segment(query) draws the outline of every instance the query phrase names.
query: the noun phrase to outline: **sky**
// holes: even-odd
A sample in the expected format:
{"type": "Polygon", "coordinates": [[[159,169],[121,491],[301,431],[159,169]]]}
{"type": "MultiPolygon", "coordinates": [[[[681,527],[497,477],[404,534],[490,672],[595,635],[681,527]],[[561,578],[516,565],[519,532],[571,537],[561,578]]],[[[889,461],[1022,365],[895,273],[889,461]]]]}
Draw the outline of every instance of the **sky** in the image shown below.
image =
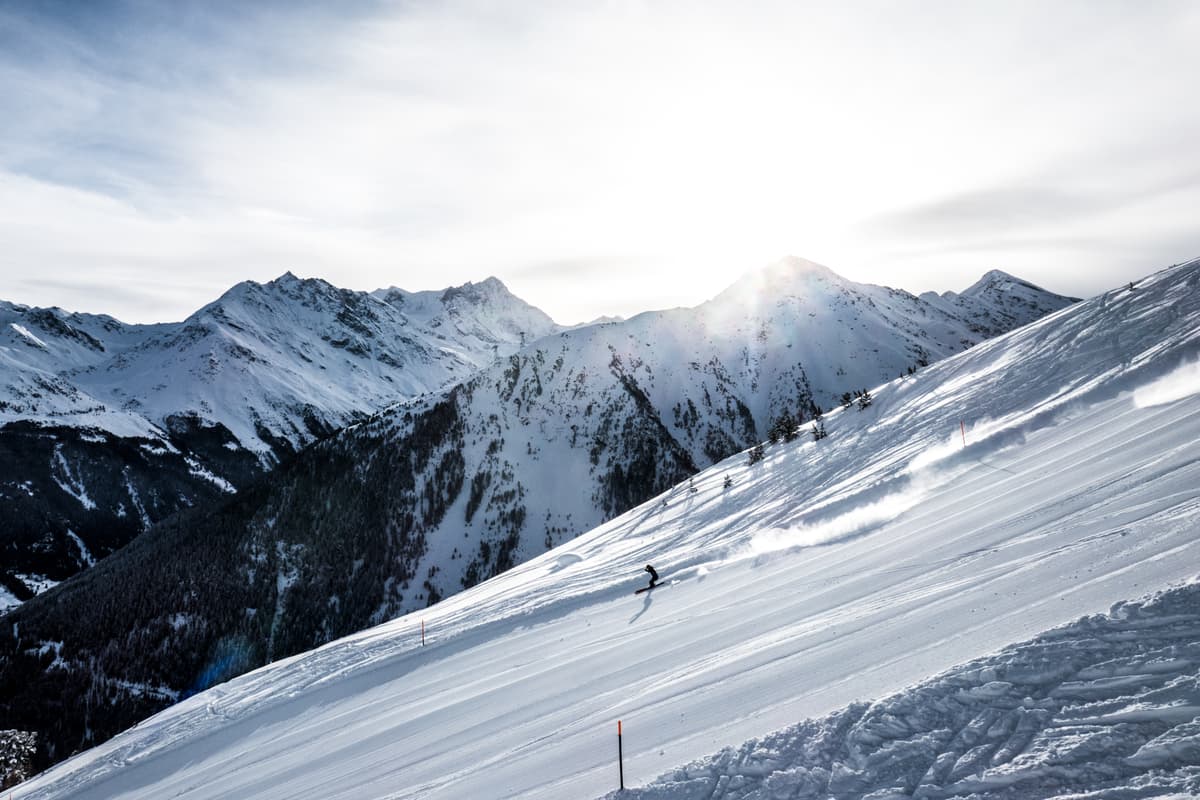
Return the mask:
{"type": "Polygon", "coordinates": [[[818,261],[850,279],[920,291],[962,290],[989,269],[1003,269],[1065,295],[1088,296],[1200,254],[1200,108],[1194,82],[1200,71],[1200,4],[1164,2],[714,2],[415,0],[387,3],[0,0],[0,299],[109,314],[130,322],[179,320],[241,280],[270,280],[286,271],[355,289],[436,289],[495,276],[563,324],[705,301],[749,271],[791,254],[818,261]]]}

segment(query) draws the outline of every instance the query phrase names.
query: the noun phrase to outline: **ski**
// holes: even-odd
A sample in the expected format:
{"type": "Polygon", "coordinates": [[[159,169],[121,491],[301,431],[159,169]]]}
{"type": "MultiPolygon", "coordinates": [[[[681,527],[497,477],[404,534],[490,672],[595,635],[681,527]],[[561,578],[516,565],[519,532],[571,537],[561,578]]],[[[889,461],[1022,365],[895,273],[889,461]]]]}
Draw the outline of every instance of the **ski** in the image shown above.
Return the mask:
{"type": "Polygon", "coordinates": [[[653,585],[640,588],[635,591],[635,595],[648,591],[652,589],[660,587],[666,584],[666,581],[660,581],[653,585]]]}

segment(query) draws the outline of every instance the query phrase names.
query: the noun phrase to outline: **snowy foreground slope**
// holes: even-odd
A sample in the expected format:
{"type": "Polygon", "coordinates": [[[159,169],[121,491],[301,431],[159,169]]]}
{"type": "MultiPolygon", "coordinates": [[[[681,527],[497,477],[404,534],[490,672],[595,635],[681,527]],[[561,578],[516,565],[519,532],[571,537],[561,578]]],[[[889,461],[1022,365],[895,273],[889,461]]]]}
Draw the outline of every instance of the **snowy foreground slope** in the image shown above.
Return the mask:
{"type": "MultiPolygon", "coordinates": [[[[874,405],[826,414],[827,439],[772,445],[756,466],[734,456],[684,484],[564,546],[429,609],[255,671],[187,700],[16,789],[14,798],[589,797],[616,788],[615,720],[624,720],[625,780],[639,786],[663,774],[680,785],[649,797],[719,796],[717,784],[686,786],[711,764],[680,781],[677,766],[860,701],[877,699],[1089,613],[1195,577],[1200,559],[1200,261],[1070,308],[874,391],[874,405]],[[653,562],[669,584],[635,598],[645,562],[653,562]]],[[[1187,625],[1196,600],[1183,593],[1157,626],[1110,623],[1117,638],[1145,638],[1147,651],[1128,663],[1146,678],[1130,689],[1141,719],[1088,710],[1072,737],[1011,736],[1013,765],[1082,759],[1072,747],[1125,752],[1137,736],[1154,735],[1134,748],[1143,764],[1195,763],[1190,727],[1200,702],[1187,625]],[[1153,694],[1157,671],[1167,691],[1153,694]]],[[[914,734],[919,723],[937,727],[955,672],[904,696],[872,731],[880,739],[913,733],[912,758],[933,757],[921,773],[951,793],[998,752],[977,751],[1021,718],[1001,715],[1005,684],[1028,686],[1032,722],[1055,709],[1116,696],[1123,672],[1061,657],[1037,674],[999,673],[1004,654],[958,673],[981,716],[948,739],[914,734]]],[[[787,736],[746,747],[751,754],[778,746],[781,770],[828,769],[839,796],[860,797],[868,790],[873,741],[860,738],[830,743],[831,758],[802,764],[787,752],[787,736]]],[[[843,709],[847,733],[875,711],[843,709]]],[[[781,796],[804,796],[800,774],[781,796]]],[[[1130,606],[1129,621],[1155,613],[1130,606]]],[[[917,766],[896,769],[897,786],[917,766]]]]}
{"type": "Polygon", "coordinates": [[[1090,616],[949,671],[929,681],[873,703],[857,703],[821,719],[811,720],[687,765],[647,787],[609,794],[632,800],[870,797],[879,798],[1007,797],[1024,799],[1060,797],[1118,798],[1200,796],[1200,583],[1190,583],[1143,602],[1119,603],[1108,614],[1090,616]]]}

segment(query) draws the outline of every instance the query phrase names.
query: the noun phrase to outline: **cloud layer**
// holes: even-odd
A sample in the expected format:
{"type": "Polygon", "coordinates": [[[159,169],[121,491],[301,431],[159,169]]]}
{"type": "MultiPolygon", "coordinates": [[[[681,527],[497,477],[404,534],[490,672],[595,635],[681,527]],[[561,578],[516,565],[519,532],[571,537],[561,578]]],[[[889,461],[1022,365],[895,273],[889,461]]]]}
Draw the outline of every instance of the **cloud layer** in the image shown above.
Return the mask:
{"type": "Polygon", "coordinates": [[[563,322],[702,301],[747,269],[790,253],[817,259],[856,279],[920,289],[962,289],[988,268],[1003,267],[1064,294],[1087,295],[1200,252],[1200,234],[1188,212],[1200,203],[1200,115],[1191,78],[1200,72],[1200,13],[1192,3],[760,4],[646,2],[493,4],[452,0],[436,4],[297,4],[9,3],[0,13],[0,297],[112,313],[135,322],[181,317],[238,279],[269,279],[287,269],[363,290],[392,284],[420,290],[495,275],[563,322]]]}

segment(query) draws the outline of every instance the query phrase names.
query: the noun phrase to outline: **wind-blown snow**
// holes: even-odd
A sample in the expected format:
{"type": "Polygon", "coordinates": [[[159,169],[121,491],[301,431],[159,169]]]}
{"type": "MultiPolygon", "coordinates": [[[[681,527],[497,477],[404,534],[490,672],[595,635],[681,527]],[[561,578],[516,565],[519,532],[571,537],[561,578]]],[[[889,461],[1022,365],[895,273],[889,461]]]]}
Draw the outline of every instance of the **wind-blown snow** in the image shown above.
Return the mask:
{"type": "MultiPolygon", "coordinates": [[[[1156,274],[1131,291],[1114,291],[874,390],[874,405],[826,414],[827,439],[770,446],[759,465],[737,455],[654,500],[537,559],[426,610],[247,674],[187,700],[16,789],[18,798],[421,798],[595,797],[616,788],[616,721],[624,721],[625,781],[638,786],[729,746],[761,755],[764,742],[779,742],[776,764],[737,765],[744,779],[766,781],[776,772],[822,765],[790,760],[787,727],[840,710],[850,726],[867,719],[873,737],[835,741],[853,757],[825,768],[848,796],[888,775],[878,765],[912,742],[914,759],[934,757],[931,780],[946,791],[1000,789],[1059,778],[1040,764],[1091,764],[1084,749],[1108,747],[1102,733],[1132,724],[1130,766],[1141,771],[1190,756],[1196,735],[1187,716],[1200,714],[1190,651],[1169,649],[1190,630],[1174,612],[1159,625],[1109,622],[1112,669],[1106,661],[1052,662],[1031,673],[986,673],[989,663],[1021,665],[1004,654],[956,673],[945,671],[1117,603],[1194,577],[1200,560],[1200,394],[1146,405],[1135,394],[1195,359],[1200,349],[1200,262],[1156,274]],[[1046,725],[987,750],[1015,719],[1004,706],[1015,693],[1027,692],[1036,710],[1069,715],[1075,730],[1046,725]],[[1123,669],[1154,676],[1129,704],[1116,703],[1123,669]],[[947,704],[943,724],[964,736],[941,740],[939,703],[959,703],[984,715],[977,722],[947,704]],[[665,585],[635,598],[647,561],[657,566],[665,585]],[[852,703],[890,696],[878,718],[852,703]],[[927,693],[894,694],[942,672],[927,693]],[[1141,638],[1147,651],[1121,646],[1141,638]]],[[[705,789],[651,797],[713,796],[705,789]]]]}
{"type": "Polygon", "coordinates": [[[1183,365],[1169,374],[1135,391],[1134,402],[1141,408],[1174,402],[1194,394],[1200,394],[1200,361],[1194,361],[1183,365]]]}

